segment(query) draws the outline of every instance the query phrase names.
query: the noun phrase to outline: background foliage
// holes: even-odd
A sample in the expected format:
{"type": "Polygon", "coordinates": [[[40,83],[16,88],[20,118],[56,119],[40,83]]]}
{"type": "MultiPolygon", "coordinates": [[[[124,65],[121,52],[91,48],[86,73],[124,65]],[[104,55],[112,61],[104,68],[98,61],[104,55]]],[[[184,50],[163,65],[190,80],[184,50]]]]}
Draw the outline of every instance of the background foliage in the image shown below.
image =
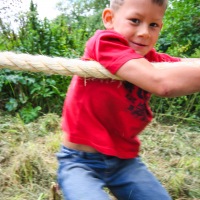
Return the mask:
{"type": "MultiPolygon", "coordinates": [[[[42,20],[38,17],[37,6],[31,1],[29,12],[18,14],[15,20],[20,26],[17,30],[3,17],[0,18],[0,51],[10,51],[34,54],[41,54],[51,56],[58,56],[74,58],[80,57],[83,53],[85,43],[90,36],[98,29],[103,28],[101,20],[101,13],[103,8],[109,4],[109,0],[102,0],[100,4],[98,0],[71,0],[65,1],[61,0],[58,4],[57,7],[62,13],[53,20],[44,19],[42,20]]],[[[16,72],[5,69],[0,71],[0,109],[14,114],[19,113],[23,121],[27,123],[48,112],[54,112],[60,115],[65,95],[71,78],[57,75],[47,76],[40,73],[35,74],[24,72],[16,72]]],[[[168,53],[174,56],[187,57],[200,57],[200,49],[199,45],[200,41],[200,19],[199,15],[200,11],[200,0],[178,0],[180,1],[170,0],[163,29],[160,38],[156,47],[159,51],[168,53]]],[[[198,103],[200,99],[200,94],[193,95],[169,99],[153,97],[151,101],[152,108],[156,115],[160,119],[170,122],[172,114],[174,119],[188,121],[193,123],[200,121],[200,107],[198,103]]],[[[0,15],[5,17],[5,13],[9,10],[9,6],[4,6],[0,8],[0,15]]],[[[21,1],[13,0],[19,7],[21,1]]]]}

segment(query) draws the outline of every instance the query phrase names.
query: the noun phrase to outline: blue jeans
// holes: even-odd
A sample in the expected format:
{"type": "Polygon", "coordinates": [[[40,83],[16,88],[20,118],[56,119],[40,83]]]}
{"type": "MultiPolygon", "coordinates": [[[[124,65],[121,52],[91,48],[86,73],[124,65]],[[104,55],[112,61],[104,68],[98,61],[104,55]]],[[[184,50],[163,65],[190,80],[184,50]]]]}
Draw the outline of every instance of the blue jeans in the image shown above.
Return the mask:
{"type": "Polygon", "coordinates": [[[160,183],[147,168],[144,164],[139,157],[132,159],[120,159],[116,157],[112,156],[108,156],[100,153],[88,153],[70,149],[62,146],[60,152],[56,154],[59,163],[58,174],[58,182],[63,194],[65,200],[110,200],[109,195],[102,189],[105,187],[109,188],[113,195],[119,200],[171,200],[169,195],[160,183]]]}

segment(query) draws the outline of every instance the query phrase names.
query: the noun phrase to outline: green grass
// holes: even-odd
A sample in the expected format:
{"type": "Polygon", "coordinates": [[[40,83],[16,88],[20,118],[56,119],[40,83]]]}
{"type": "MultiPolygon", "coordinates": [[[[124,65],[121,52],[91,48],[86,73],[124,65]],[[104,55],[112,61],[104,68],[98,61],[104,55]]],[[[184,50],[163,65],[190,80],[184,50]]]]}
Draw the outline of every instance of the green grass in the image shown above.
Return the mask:
{"type": "Polygon", "coordinates": [[[186,127],[182,128],[175,125],[168,126],[161,124],[157,123],[154,121],[145,131],[141,136],[142,144],[142,153],[141,155],[151,170],[159,179],[167,189],[170,193],[174,199],[179,200],[188,199],[200,199],[200,142],[199,138],[200,134],[198,131],[192,131],[190,127],[186,127]]]}
{"type": "MultiPolygon", "coordinates": [[[[11,116],[4,113],[0,113],[0,199],[7,200],[49,200],[51,195],[50,189],[51,183],[56,181],[56,177],[57,163],[55,155],[59,148],[61,139],[60,122],[60,117],[54,114],[49,114],[40,118],[33,123],[27,124],[23,123],[19,116],[11,116]]],[[[187,126],[183,127],[179,127],[175,125],[165,125],[158,123],[154,120],[140,136],[142,141],[141,156],[151,170],[165,186],[172,196],[174,200],[200,200],[200,149],[199,128],[192,127],[187,126]]]]}
{"type": "Polygon", "coordinates": [[[49,199],[51,183],[56,181],[56,173],[57,163],[55,153],[59,148],[61,139],[61,133],[59,128],[60,120],[58,116],[53,114],[48,114],[37,121],[26,125],[20,120],[19,116],[15,117],[0,115],[0,199],[7,200],[43,200],[49,199]]]}

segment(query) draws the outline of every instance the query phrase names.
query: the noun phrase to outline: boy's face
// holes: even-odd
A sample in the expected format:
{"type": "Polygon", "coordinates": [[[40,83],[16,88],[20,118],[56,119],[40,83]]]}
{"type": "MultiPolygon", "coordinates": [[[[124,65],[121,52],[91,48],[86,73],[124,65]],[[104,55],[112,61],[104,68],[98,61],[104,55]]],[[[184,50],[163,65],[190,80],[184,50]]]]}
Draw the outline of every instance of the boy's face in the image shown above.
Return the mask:
{"type": "Polygon", "coordinates": [[[162,21],[165,11],[165,6],[160,6],[152,2],[152,0],[124,0],[123,4],[118,10],[114,11],[110,9],[105,9],[103,14],[103,18],[104,24],[107,29],[112,29],[124,36],[128,42],[131,47],[139,54],[143,56],[147,54],[155,45],[158,39],[160,31],[162,27],[162,21]]]}

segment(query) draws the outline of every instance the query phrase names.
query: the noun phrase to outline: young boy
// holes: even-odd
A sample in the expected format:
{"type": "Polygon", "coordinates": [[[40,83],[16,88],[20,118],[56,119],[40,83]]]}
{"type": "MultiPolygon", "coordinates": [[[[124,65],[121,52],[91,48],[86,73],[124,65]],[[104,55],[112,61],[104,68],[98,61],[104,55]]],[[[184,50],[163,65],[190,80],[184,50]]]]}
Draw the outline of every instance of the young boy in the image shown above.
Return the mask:
{"type": "Polygon", "coordinates": [[[190,66],[185,62],[177,62],[182,60],[165,54],[158,54],[153,48],[158,38],[162,25],[163,18],[167,5],[167,0],[111,0],[110,7],[104,10],[102,16],[104,25],[107,30],[98,30],[92,38],[87,43],[83,59],[88,60],[96,60],[103,66],[112,73],[122,78],[123,81],[114,80],[86,79],[76,76],[74,76],[67,94],[63,110],[62,128],[64,133],[63,145],[60,152],[57,155],[59,163],[58,177],[58,181],[66,200],[106,200],[111,199],[103,189],[107,186],[118,200],[170,200],[170,196],[141,160],[139,154],[140,143],[138,136],[141,132],[152,119],[152,114],[148,104],[151,93],[164,97],[172,97],[184,95],[200,91],[200,66],[199,61],[194,63],[195,68],[190,66]],[[159,62],[161,67],[163,62],[176,62],[174,67],[159,69],[155,68],[150,62],[159,62]]]}

